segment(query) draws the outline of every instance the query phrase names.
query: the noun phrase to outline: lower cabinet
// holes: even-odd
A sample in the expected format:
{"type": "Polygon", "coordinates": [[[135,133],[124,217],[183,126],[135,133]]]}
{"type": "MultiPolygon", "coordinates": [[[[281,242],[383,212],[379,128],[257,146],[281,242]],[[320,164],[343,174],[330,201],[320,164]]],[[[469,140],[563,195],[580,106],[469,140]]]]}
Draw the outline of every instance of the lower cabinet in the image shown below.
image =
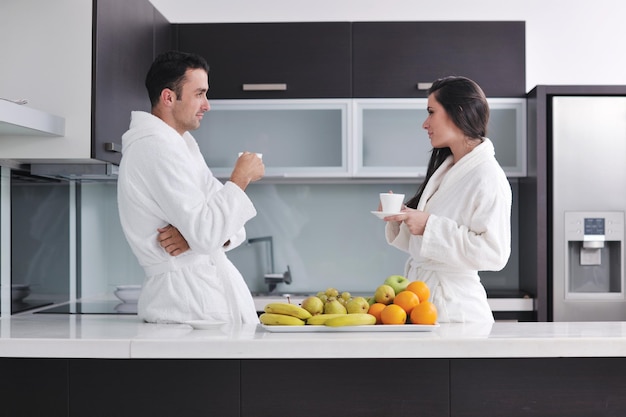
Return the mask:
{"type": "Polygon", "coordinates": [[[450,388],[451,396],[450,415],[456,417],[471,417],[498,416],[508,417],[525,416],[557,417],[622,416],[626,415],[626,358],[503,358],[501,359],[454,359],[450,361],[450,388]]]}
{"type": "Polygon", "coordinates": [[[303,359],[271,360],[242,360],[242,406],[241,417],[308,416],[340,417],[347,416],[373,417],[390,416],[398,417],[409,416],[450,416],[449,371],[449,360],[445,359],[303,359]]]}
{"type": "Polygon", "coordinates": [[[67,417],[69,408],[68,400],[69,396],[68,387],[68,360],[62,359],[33,359],[11,358],[0,358],[0,416],[13,417],[31,417],[35,416],[58,417],[67,417]]]}
{"type": "Polygon", "coordinates": [[[488,416],[597,417],[626,415],[626,358],[603,358],[391,359],[188,359],[40,359],[0,358],[0,416],[21,417],[41,416],[52,417],[144,416],[157,417],[218,416],[222,417],[305,416],[341,417],[346,416],[414,416],[481,417],[488,416]]]}
{"type": "Polygon", "coordinates": [[[71,360],[69,369],[70,417],[136,417],[140,416],[163,417],[183,417],[218,416],[223,417],[240,416],[240,360],[218,360],[138,359],[134,360],[124,359],[114,360],[86,359],[84,360],[71,360]]]}

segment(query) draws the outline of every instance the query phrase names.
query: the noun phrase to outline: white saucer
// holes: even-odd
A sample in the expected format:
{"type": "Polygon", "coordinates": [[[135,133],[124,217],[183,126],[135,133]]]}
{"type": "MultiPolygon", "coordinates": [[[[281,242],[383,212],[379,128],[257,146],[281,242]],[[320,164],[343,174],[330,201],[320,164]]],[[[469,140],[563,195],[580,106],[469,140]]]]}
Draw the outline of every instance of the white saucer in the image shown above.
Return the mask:
{"type": "Polygon", "coordinates": [[[401,212],[391,213],[382,212],[378,211],[372,211],[370,212],[379,218],[379,219],[383,219],[384,217],[396,215],[401,214],[401,212]]]}

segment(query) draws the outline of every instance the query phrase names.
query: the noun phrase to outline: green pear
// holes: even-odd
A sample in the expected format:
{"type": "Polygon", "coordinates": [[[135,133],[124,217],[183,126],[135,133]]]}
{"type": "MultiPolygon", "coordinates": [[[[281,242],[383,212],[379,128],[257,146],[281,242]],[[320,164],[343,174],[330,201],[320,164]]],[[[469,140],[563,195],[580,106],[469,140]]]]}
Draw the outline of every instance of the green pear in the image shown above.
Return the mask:
{"type": "Polygon", "coordinates": [[[391,303],[395,297],[395,292],[393,288],[386,284],[378,286],[375,292],[374,297],[376,302],[381,303],[387,305],[391,303]]]}
{"type": "Polygon", "coordinates": [[[354,297],[347,303],[346,307],[348,314],[361,313],[367,313],[369,309],[369,304],[367,300],[363,297],[354,297]]]}
{"type": "Polygon", "coordinates": [[[301,306],[304,309],[308,311],[311,315],[315,315],[323,313],[324,307],[324,303],[319,297],[315,296],[309,296],[302,301],[301,306]]]}
{"type": "Polygon", "coordinates": [[[324,307],[324,314],[347,314],[347,310],[339,301],[335,299],[326,303],[324,307]]]}

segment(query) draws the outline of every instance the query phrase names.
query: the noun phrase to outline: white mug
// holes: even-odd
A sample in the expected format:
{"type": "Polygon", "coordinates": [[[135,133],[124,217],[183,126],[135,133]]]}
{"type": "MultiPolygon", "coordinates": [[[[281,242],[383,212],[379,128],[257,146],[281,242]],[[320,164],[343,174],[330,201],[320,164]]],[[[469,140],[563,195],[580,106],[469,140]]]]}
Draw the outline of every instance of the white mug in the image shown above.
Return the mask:
{"type": "MultiPolygon", "coordinates": [[[[256,156],[261,159],[262,159],[263,155],[262,153],[256,153],[256,156]]],[[[239,152],[238,155],[238,157],[241,157],[243,154],[243,152],[239,152]]]]}
{"type": "Polygon", "coordinates": [[[397,213],[401,211],[404,200],[405,194],[387,193],[380,193],[380,200],[383,213],[397,213]]]}

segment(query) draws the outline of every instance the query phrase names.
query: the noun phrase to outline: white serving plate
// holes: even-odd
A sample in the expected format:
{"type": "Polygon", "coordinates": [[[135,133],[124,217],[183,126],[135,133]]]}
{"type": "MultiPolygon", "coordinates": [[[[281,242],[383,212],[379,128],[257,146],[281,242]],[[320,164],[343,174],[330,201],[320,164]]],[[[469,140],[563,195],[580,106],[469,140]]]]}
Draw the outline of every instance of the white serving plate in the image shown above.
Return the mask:
{"type": "Polygon", "coordinates": [[[371,325],[349,326],[334,327],[322,325],[304,325],[300,326],[280,325],[261,325],[266,331],[276,333],[295,333],[318,332],[427,332],[432,331],[440,326],[438,323],[431,325],[418,325],[414,324],[394,325],[371,325]]]}

